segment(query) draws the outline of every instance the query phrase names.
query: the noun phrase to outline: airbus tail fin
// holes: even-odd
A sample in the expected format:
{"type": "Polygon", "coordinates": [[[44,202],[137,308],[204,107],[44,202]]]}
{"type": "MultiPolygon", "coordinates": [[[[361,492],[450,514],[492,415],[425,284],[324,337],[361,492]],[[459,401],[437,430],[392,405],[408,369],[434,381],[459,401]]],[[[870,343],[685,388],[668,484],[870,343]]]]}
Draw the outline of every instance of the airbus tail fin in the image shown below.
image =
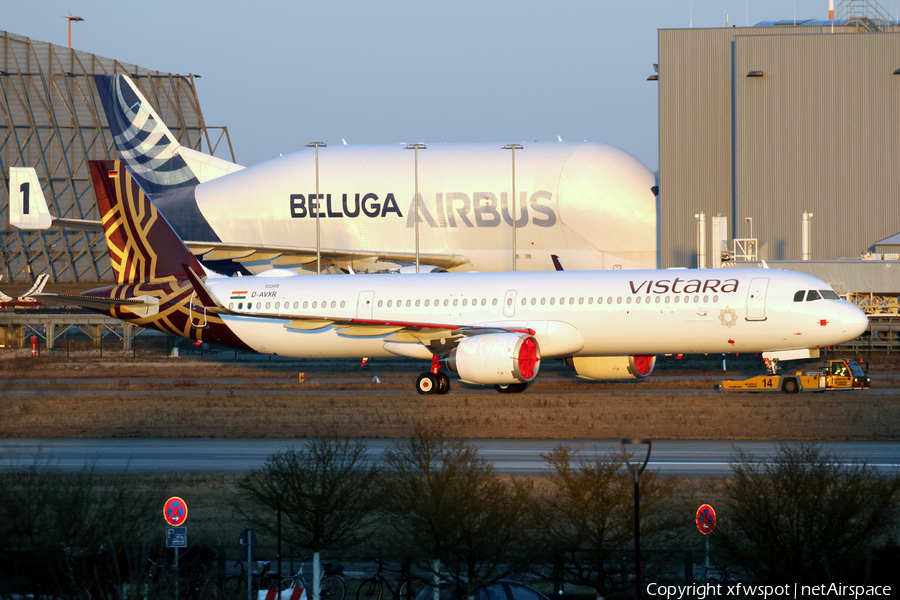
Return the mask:
{"type": "Polygon", "coordinates": [[[38,230],[50,228],[53,219],[48,208],[35,168],[25,167],[10,167],[9,172],[10,187],[9,191],[10,205],[10,224],[20,229],[29,230],[38,230]]]}
{"type": "Polygon", "coordinates": [[[179,188],[192,186],[244,168],[237,165],[180,145],[175,137],[129,77],[122,75],[95,75],[94,79],[120,158],[126,163],[145,191],[153,197],[179,188]]]}
{"type": "Polygon", "coordinates": [[[20,299],[30,298],[29,297],[35,294],[40,294],[48,281],[49,281],[49,274],[45,273],[40,273],[33,283],[32,287],[30,289],[20,296],[20,299]]]}
{"type": "Polygon", "coordinates": [[[204,269],[153,204],[138,180],[121,161],[90,161],[91,174],[103,224],[112,266],[118,284],[166,281],[185,278],[184,265],[191,267],[197,273],[205,273],[204,269]]]}

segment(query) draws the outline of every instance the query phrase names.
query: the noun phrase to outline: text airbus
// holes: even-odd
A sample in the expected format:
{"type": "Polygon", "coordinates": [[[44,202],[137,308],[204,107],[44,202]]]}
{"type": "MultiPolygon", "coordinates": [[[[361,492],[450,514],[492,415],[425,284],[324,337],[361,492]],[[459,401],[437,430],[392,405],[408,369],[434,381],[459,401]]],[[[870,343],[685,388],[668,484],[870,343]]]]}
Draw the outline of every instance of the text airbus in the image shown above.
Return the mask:
{"type": "MultiPolygon", "coordinates": [[[[420,193],[418,197],[419,221],[433,228],[482,227],[497,227],[504,223],[508,226],[512,225],[509,194],[505,192],[498,194],[491,192],[477,192],[470,195],[463,192],[435,193],[434,203],[427,204],[420,193]]],[[[329,194],[289,194],[289,210],[292,218],[315,218],[318,210],[318,218],[357,218],[361,216],[371,218],[404,217],[393,193],[388,193],[382,202],[378,194],[370,193],[341,194],[341,201],[329,194]]],[[[539,227],[553,227],[557,222],[557,215],[552,205],[553,195],[549,191],[539,190],[532,193],[522,192],[516,208],[516,224],[518,228],[530,224],[539,227]]],[[[406,218],[406,227],[411,228],[415,226],[416,202],[411,199],[406,218]]]]}

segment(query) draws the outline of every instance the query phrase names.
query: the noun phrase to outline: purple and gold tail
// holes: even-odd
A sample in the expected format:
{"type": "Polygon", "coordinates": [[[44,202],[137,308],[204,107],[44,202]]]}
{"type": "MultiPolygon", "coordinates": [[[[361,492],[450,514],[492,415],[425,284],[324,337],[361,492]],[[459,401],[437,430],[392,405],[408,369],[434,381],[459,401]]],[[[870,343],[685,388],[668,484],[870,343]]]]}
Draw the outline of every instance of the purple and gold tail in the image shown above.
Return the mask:
{"type": "Polygon", "coordinates": [[[90,169],[117,285],[88,291],[81,295],[60,297],[62,301],[87,307],[123,320],[201,342],[206,341],[245,350],[250,348],[233,333],[220,316],[209,311],[211,305],[203,302],[204,294],[197,294],[187,271],[197,280],[208,274],[159,212],[137,180],[121,161],[90,161],[90,169]]]}
{"type": "Polygon", "coordinates": [[[91,172],[116,282],[120,285],[137,283],[182,280],[186,279],[184,268],[189,266],[195,273],[205,273],[203,268],[155,206],[129,170],[121,161],[90,161],[91,172]]]}

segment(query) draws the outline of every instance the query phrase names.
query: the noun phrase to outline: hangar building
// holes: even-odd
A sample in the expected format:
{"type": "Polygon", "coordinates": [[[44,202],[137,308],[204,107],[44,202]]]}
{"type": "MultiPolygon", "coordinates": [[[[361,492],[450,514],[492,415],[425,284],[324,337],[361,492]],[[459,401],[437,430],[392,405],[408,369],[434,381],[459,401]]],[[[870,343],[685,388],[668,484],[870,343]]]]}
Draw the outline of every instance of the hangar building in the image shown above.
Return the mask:
{"type": "Polygon", "coordinates": [[[9,166],[35,167],[53,214],[61,218],[99,220],[86,160],[110,159],[117,156],[103,109],[91,76],[95,74],[129,73],[182,145],[235,161],[226,127],[210,127],[205,124],[195,86],[196,74],[180,75],[161,72],[53,44],[38,41],[0,30],[0,177],[0,273],[5,281],[28,281],[45,270],[55,282],[97,281],[112,278],[103,233],[70,230],[22,231],[9,225],[9,166]]]}
{"type": "Polygon", "coordinates": [[[716,249],[707,244],[706,266],[713,265],[712,256],[734,260],[734,239],[738,239],[738,254],[766,260],[801,260],[801,224],[803,212],[813,213],[809,220],[809,259],[832,260],[874,251],[875,243],[900,231],[900,75],[900,30],[876,3],[844,1],[834,21],[765,22],[751,27],[660,30],[658,35],[659,135],[660,150],[659,237],[661,267],[699,267],[699,214],[703,212],[707,222],[704,236],[708,236],[711,217],[726,216],[726,243],[716,249]]]}

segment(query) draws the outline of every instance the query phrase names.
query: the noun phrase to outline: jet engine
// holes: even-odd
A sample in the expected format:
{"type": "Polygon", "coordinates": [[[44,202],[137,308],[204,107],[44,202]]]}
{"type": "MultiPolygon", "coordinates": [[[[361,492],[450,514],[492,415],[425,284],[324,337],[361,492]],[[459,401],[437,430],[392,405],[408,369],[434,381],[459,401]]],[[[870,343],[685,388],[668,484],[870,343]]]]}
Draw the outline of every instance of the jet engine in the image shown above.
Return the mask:
{"type": "Polygon", "coordinates": [[[446,367],[457,373],[464,382],[478,384],[512,384],[527,383],[533,380],[538,373],[541,359],[539,346],[535,338],[531,335],[515,333],[500,333],[496,334],[483,334],[463,339],[451,352],[445,360],[446,367]]]}
{"type": "Polygon", "coordinates": [[[576,370],[578,377],[593,380],[619,380],[644,378],[650,374],[655,366],[656,356],[613,356],[611,357],[574,357],[565,359],[565,363],[576,370]]]}

